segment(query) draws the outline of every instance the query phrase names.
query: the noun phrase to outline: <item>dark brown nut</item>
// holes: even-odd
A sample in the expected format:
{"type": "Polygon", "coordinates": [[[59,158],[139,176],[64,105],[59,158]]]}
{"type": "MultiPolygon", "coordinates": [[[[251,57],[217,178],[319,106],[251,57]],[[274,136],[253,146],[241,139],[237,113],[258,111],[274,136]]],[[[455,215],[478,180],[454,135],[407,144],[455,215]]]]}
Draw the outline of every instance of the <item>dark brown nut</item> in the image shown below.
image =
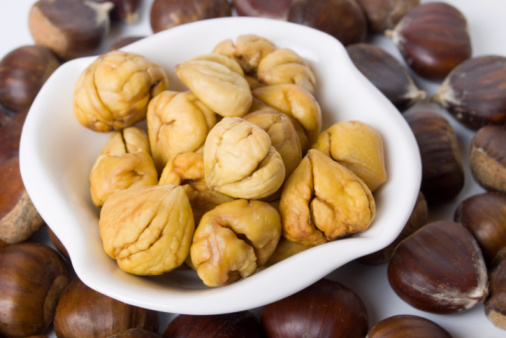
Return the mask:
{"type": "Polygon", "coordinates": [[[502,329],[506,330],[506,260],[503,260],[492,272],[490,275],[490,283],[489,287],[490,291],[489,295],[485,302],[485,313],[488,319],[496,326],[502,329]]]}
{"type": "Polygon", "coordinates": [[[167,338],[198,338],[203,337],[214,338],[212,337],[229,338],[243,337],[246,338],[263,337],[263,331],[259,321],[250,311],[243,311],[234,313],[211,315],[179,315],[171,321],[163,333],[162,337],[167,338]]]}
{"type": "Polygon", "coordinates": [[[67,250],[66,249],[63,244],[52,230],[48,227],[47,226],[48,236],[49,238],[54,247],[62,254],[68,259],[70,259],[70,257],[67,250]]]}
{"type": "Polygon", "coordinates": [[[420,3],[420,0],[356,0],[363,10],[367,20],[369,29],[375,33],[383,33],[389,29],[393,29],[400,20],[407,12],[420,3]]]}
{"type": "Polygon", "coordinates": [[[487,271],[483,257],[478,244],[470,232],[460,224],[448,221],[436,221],[426,225],[406,239],[399,245],[389,263],[387,272],[389,282],[392,288],[399,297],[412,306],[420,310],[435,313],[444,314],[461,312],[471,308],[485,299],[488,292],[488,283],[487,271]]]}
{"type": "Polygon", "coordinates": [[[449,4],[441,2],[421,4],[410,10],[399,22],[394,29],[385,32],[397,46],[407,63],[413,71],[422,77],[431,80],[440,80],[447,76],[451,70],[464,61],[471,57],[472,47],[466,18],[458,9],[449,4]]]}
{"type": "Polygon", "coordinates": [[[2,273],[2,282],[0,286],[0,298],[2,302],[0,321],[0,335],[4,337],[24,337],[41,334],[45,331],[53,320],[56,306],[61,294],[69,283],[69,270],[65,262],[57,252],[47,246],[37,243],[21,243],[0,248],[0,269],[2,273]]]}
{"type": "Polygon", "coordinates": [[[0,128],[0,184],[2,188],[0,191],[0,239],[8,243],[18,243],[26,240],[45,223],[32,203],[25,189],[21,176],[19,165],[19,144],[22,127],[27,114],[20,112],[12,117],[0,128]]]}
{"type": "Polygon", "coordinates": [[[489,266],[496,255],[501,248],[506,247],[506,194],[498,192],[486,192],[469,197],[460,203],[455,211],[454,220],[467,227],[476,239],[482,251],[484,257],[489,266]]]}
{"type": "Polygon", "coordinates": [[[502,247],[496,254],[491,263],[491,266],[492,268],[498,266],[504,260],[506,260],[506,247],[502,247]]]}
{"type": "Polygon", "coordinates": [[[427,201],[429,207],[441,204],[448,201],[458,195],[461,191],[464,185],[464,174],[461,156],[458,149],[457,139],[454,130],[448,121],[442,116],[433,112],[422,111],[404,115],[415,136],[421,154],[422,170],[422,175],[421,190],[427,201]]]}
{"type": "Polygon", "coordinates": [[[261,319],[265,331],[268,337],[328,337],[341,338],[364,337],[368,330],[368,314],[364,304],[359,295],[341,283],[327,279],[322,279],[308,287],[288,297],[264,306],[261,319]]]}
{"type": "Polygon", "coordinates": [[[460,64],[451,71],[446,78],[443,83],[433,96],[433,100],[447,110],[454,118],[465,126],[473,130],[476,130],[485,125],[506,125],[506,57],[495,55],[487,55],[472,58],[460,64]]]}
{"type": "Polygon", "coordinates": [[[154,0],[151,6],[150,15],[150,22],[152,30],[155,33],[177,26],[182,24],[206,19],[231,16],[231,6],[227,0],[209,0],[205,1],[197,0],[154,0]]]}
{"type": "Polygon", "coordinates": [[[427,223],[428,217],[428,207],[423,193],[419,192],[415,206],[407,222],[398,236],[392,243],[383,249],[362,257],[358,259],[359,262],[370,265],[377,265],[387,263],[393,255],[396,247],[406,238],[415,232],[427,223]]]}
{"type": "Polygon", "coordinates": [[[426,93],[418,88],[411,76],[404,66],[394,57],[380,47],[371,44],[360,43],[347,46],[348,53],[354,64],[361,72],[364,75],[393,103],[400,112],[403,112],[417,102],[426,98],[426,93]]]}
{"type": "Polygon", "coordinates": [[[361,8],[355,0],[322,0],[318,1],[306,0],[294,0],[289,11],[288,17],[288,21],[312,27],[336,37],[344,46],[364,40],[367,32],[367,22],[364,14],[361,8]]]}
{"type": "Polygon", "coordinates": [[[112,22],[122,22],[128,24],[133,24],[137,22],[139,18],[139,14],[138,14],[142,0],[84,0],[87,1],[99,3],[104,3],[109,2],[113,4],[113,7],[109,14],[112,22]]]}
{"type": "Polygon", "coordinates": [[[274,19],[287,20],[288,12],[293,1],[294,0],[278,0],[274,1],[270,0],[232,0],[233,4],[239,16],[265,17],[274,19]]]}
{"type": "Polygon", "coordinates": [[[63,0],[39,0],[32,5],[29,14],[29,29],[32,37],[37,45],[41,45],[50,49],[58,55],[62,60],[69,60],[79,57],[91,55],[97,52],[109,31],[110,25],[109,12],[114,5],[110,2],[101,4],[85,1],[63,0]]]}
{"type": "Polygon", "coordinates": [[[367,338],[402,338],[406,337],[417,338],[429,337],[434,338],[451,338],[451,335],[442,327],[436,323],[428,319],[414,315],[397,315],[383,319],[374,325],[369,332],[367,338]]]}
{"type": "Polygon", "coordinates": [[[125,36],[114,41],[109,47],[108,51],[117,50],[142,39],[146,37],[144,36],[125,36]]]}
{"type": "Polygon", "coordinates": [[[159,338],[162,336],[157,333],[143,329],[139,328],[130,328],[132,329],[128,329],[116,334],[109,337],[107,338],[159,338]]]}
{"type": "Polygon", "coordinates": [[[481,186],[488,190],[506,192],[506,149],[504,145],[506,144],[506,126],[485,126],[476,132],[471,141],[470,148],[470,161],[471,171],[474,178],[481,186]]]}
{"type": "Polygon", "coordinates": [[[58,337],[107,337],[118,333],[130,328],[141,328],[150,331],[156,332],[158,328],[158,315],[156,311],[148,310],[131,305],[126,304],[97,292],[85,285],[79,278],[75,278],[65,290],[61,296],[55,311],[54,322],[54,331],[58,337]]]}
{"type": "Polygon", "coordinates": [[[54,53],[46,47],[33,45],[27,45],[15,49],[8,53],[0,62],[0,104],[9,109],[15,112],[28,110],[40,89],[47,79],[60,64],[54,53]]]}

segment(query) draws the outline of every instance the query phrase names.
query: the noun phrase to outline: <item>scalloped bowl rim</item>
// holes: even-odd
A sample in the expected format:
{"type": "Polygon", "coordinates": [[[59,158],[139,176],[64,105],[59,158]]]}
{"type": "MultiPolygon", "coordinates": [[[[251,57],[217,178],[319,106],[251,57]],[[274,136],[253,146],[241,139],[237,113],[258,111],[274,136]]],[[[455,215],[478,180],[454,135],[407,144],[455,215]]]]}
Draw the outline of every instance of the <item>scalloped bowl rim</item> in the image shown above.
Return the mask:
{"type": "Polygon", "coordinates": [[[231,17],[200,21],[180,26],[149,36],[122,49],[149,57],[167,70],[172,90],[184,89],[172,70],[174,65],[199,54],[210,52],[217,43],[228,38],[234,39],[241,34],[254,34],[266,37],[280,47],[292,48],[307,60],[315,72],[318,80],[316,96],[322,108],[324,127],[343,120],[361,120],[378,129],[384,138],[388,181],[374,193],[377,203],[377,215],[370,229],[358,235],[317,246],[289,258],[240,281],[224,287],[210,288],[204,286],[193,271],[177,270],[159,277],[140,277],[124,273],[103,251],[98,229],[98,208],[94,207],[89,196],[88,173],[108,135],[91,132],[79,124],[72,113],[72,92],[78,76],[96,57],[87,57],[69,61],[58,68],[45,83],[32,105],[22,131],[20,147],[20,165],[22,178],[31,200],[45,221],[67,249],[76,274],[85,284],[99,292],[129,304],[162,312],[193,314],[212,314],[233,312],[259,307],[290,295],[310,285],[350,261],[383,248],[395,239],[408,219],[417,197],[421,179],[421,160],[415,138],[403,117],[385,97],[355,68],[342,45],[330,35],[302,25],[265,18],[231,17]]]}

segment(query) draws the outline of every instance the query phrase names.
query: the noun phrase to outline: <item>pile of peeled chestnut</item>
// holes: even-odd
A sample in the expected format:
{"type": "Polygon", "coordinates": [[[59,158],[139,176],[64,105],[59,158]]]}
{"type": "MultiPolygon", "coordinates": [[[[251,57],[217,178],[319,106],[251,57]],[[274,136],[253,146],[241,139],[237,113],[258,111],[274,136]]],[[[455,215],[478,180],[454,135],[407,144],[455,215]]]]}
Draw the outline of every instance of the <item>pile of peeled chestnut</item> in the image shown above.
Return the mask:
{"type": "MultiPolygon", "coordinates": [[[[422,163],[422,180],[418,198],[410,217],[397,239],[384,249],[358,259],[365,270],[371,265],[387,264],[387,279],[397,295],[412,307],[428,313],[455,315],[484,302],[484,314],[497,328],[506,329],[506,56],[492,55],[473,57],[467,20],[457,8],[443,2],[422,3],[418,0],[232,0],[153,0],[150,5],[150,24],[154,33],[192,21],[233,15],[266,17],[310,26],[330,34],[343,43],[355,65],[398,109],[412,130],[419,147],[422,163]],[[464,173],[467,168],[484,191],[459,201],[453,219],[428,220],[430,213],[458,198],[466,183],[464,173]],[[385,33],[398,48],[403,61],[369,42],[371,36],[385,33]],[[474,133],[468,153],[459,153],[458,138],[450,119],[474,133]],[[431,97],[419,88],[411,74],[441,85],[431,97]],[[449,114],[408,109],[427,100],[437,103],[449,114]]],[[[351,286],[325,278],[297,293],[256,310],[210,316],[176,315],[165,328],[160,325],[161,314],[117,301],[90,289],[73,274],[71,260],[62,244],[45,224],[25,191],[19,170],[19,143],[22,126],[31,104],[44,82],[63,62],[82,56],[105,54],[143,37],[128,36],[107,45],[113,26],[136,23],[143,0],[37,0],[27,14],[34,44],[15,48],[0,61],[0,332],[1,337],[42,337],[53,329],[57,337],[334,337],[452,337],[444,327],[422,316],[398,315],[373,323],[369,318],[366,304],[351,286]],[[41,244],[40,236],[48,237],[52,245],[41,244]]],[[[184,180],[178,171],[178,163],[202,171],[202,157],[197,153],[171,158],[167,181],[184,180]]],[[[113,132],[103,151],[115,151],[115,136],[121,143],[131,139],[144,145],[149,137],[131,129],[118,136],[113,132]]],[[[243,200],[224,198],[219,204],[227,207],[218,211],[233,214],[242,207],[243,200]]],[[[236,120],[230,117],[221,120],[226,122],[218,139],[223,140],[224,132],[237,127],[236,120]]],[[[106,192],[91,188],[93,203],[101,206],[106,192]]],[[[180,202],[189,191],[180,189],[171,198],[180,202]]],[[[111,202],[123,206],[132,199],[122,195],[111,202]]],[[[289,255],[302,250],[288,246],[289,255]]],[[[168,161],[153,166],[165,167],[168,161]]],[[[104,124],[92,122],[98,129],[104,124]]]]}

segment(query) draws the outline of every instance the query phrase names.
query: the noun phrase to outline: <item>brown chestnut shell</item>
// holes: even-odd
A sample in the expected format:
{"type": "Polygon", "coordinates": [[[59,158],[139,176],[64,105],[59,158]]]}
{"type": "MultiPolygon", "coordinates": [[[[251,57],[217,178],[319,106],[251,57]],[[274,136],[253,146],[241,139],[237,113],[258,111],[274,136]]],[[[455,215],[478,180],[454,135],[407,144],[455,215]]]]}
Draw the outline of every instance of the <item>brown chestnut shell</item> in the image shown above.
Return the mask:
{"type": "Polygon", "coordinates": [[[496,326],[506,331],[506,260],[503,260],[498,266],[494,268],[490,275],[490,292],[488,297],[485,302],[485,313],[488,319],[496,326]]]}
{"type": "Polygon", "coordinates": [[[436,323],[426,318],[414,315],[396,315],[383,319],[374,325],[369,332],[367,338],[400,338],[404,337],[417,338],[451,338],[451,334],[442,327],[436,323]]]}

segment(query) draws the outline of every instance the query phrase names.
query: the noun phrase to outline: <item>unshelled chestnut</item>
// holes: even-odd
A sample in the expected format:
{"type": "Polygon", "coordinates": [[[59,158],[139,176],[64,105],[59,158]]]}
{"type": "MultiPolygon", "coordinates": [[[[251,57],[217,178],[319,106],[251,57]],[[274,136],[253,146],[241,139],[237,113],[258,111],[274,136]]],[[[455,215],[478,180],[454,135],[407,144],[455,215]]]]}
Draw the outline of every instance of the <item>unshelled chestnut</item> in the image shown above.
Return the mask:
{"type": "Polygon", "coordinates": [[[401,242],[406,238],[426,224],[428,219],[428,206],[423,193],[419,192],[416,203],[408,220],[401,232],[394,241],[383,249],[362,257],[358,259],[359,262],[370,265],[377,265],[387,263],[391,258],[397,246],[401,242]]]}
{"type": "Polygon", "coordinates": [[[417,102],[426,98],[426,93],[418,88],[407,70],[396,58],[380,47],[375,45],[363,43],[357,43],[347,46],[347,51],[354,64],[360,71],[364,75],[393,103],[400,112],[403,112],[417,102]]]}
{"type": "Polygon", "coordinates": [[[56,308],[54,319],[54,328],[55,332],[58,337],[107,337],[118,333],[130,328],[141,328],[151,331],[156,332],[158,328],[158,316],[157,312],[133,306],[111,298],[100,293],[86,286],[79,278],[75,278],[65,290],[61,296],[56,308]]]}
{"type": "Polygon", "coordinates": [[[502,329],[506,330],[506,260],[504,260],[493,269],[490,275],[490,292],[488,297],[485,302],[485,313],[487,317],[493,324],[502,329]]]}
{"type": "Polygon", "coordinates": [[[485,192],[468,197],[460,203],[455,211],[454,220],[460,223],[470,230],[480,246],[485,259],[489,266],[496,255],[501,248],[506,247],[506,193],[494,192],[485,192]]]}
{"type": "Polygon", "coordinates": [[[335,338],[344,337],[348,338],[359,337],[363,338],[367,334],[369,327],[367,310],[361,298],[352,290],[338,282],[324,278],[304,289],[292,295],[263,307],[261,319],[265,331],[268,337],[331,337],[335,338]]]}
{"type": "Polygon", "coordinates": [[[453,128],[446,118],[439,114],[429,111],[418,111],[405,114],[405,118],[413,132],[420,150],[422,166],[422,180],[420,189],[426,198],[429,208],[441,204],[450,200],[459,194],[463,188],[465,178],[461,156],[458,147],[456,134],[453,128]]]}
{"type": "Polygon", "coordinates": [[[458,223],[449,221],[435,221],[426,225],[399,244],[390,260],[387,271],[388,280],[392,288],[399,297],[412,306],[423,311],[442,314],[461,312],[469,309],[485,300],[488,292],[488,280],[487,271],[484,259],[478,244],[468,229],[458,223]]]}
{"type": "Polygon", "coordinates": [[[132,328],[120,332],[111,336],[107,337],[110,338],[159,338],[162,336],[161,335],[155,332],[139,328],[132,328]]]}
{"type": "Polygon", "coordinates": [[[8,53],[0,62],[0,104],[15,112],[24,111],[28,110],[40,89],[47,79],[60,64],[55,54],[45,46],[27,45],[15,49],[8,53]]]}
{"type": "Polygon", "coordinates": [[[484,126],[475,133],[471,141],[469,153],[469,159],[472,175],[478,184],[487,190],[492,191],[498,191],[506,193],[506,126],[484,126]]]}
{"type": "Polygon", "coordinates": [[[116,50],[120,49],[130,44],[140,40],[144,38],[146,36],[125,36],[114,41],[109,47],[108,51],[116,50]]]}
{"type": "Polygon", "coordinates": [[[472,47],[466,18],[458,9],[451,5],[443,2],[422,3],[408,11],[398,23],[393,30],[386,31],[386,35],[390,37],[397,46],[407,63],[415,73],[424,78],[437,81],[446,77],[451,70],[464,61],[471,57],[472,47]]]}
{"type": "Polygon", "coordinates": [[[150,13],[150,22],[152,30],[155,33],[180,25],[186,23],[207,19],[230,16],[232,15],[231,6],[227,0],[208,0],[204,1],[198,0],[154,0],[151,6],[150,13]]]}
{"type": "Polygon", "coordinates": [[[383,319],[374,325],[369,332],[367,338],[403,338],[407,337],[414,338],[451,338],[451,335],[442,327],[436,323],[426,318],[414,315],[396,315],[383,319]]]}
{"type": "Polygon", "coordinates": [[[263,331],[259,321],[251,311],[242,311],[240,312],[212,315],[188,315],[180,314],[171,321],[163,333],[163,338],[198,338],[202,337],[213,338],[213,337],[228,338],[242,337],[247,338],[258,338],[263,337],[263,331]]]}
{"type": "Polygon", "coordinates": [[[296,23],[312,27],[327,33],[335,37],[345,46],[354,43],[360,42],[365,39],[367,32],[367,24],[365,16],[361,8],[355,0],[321,0],[317,1],[309,0],[293,0],[292,4],[289,11],[287,20],[296,23]]]}
{"type": "Polygon", "coordinates": [[[139,18],[139,12],[140,6],[143,0],[84,0],[89,2],[104,3],[109,2],[113,4],[113,9],[109,12],[111,21],[114,22],[122,22],[128,24],[133,24],[137,22],[139,18]]]}
{"type": "Polygon", "coordinates": [[[50,240],[53,245],[62,255],[68,259],[70,259],[68,252],[63,244],[52,230],[48,226],[47,230],[48,232],[48,236],[50,240]]]}
{"type": "Polygon", "coordinates": [[[0,318],[0,336],[13,337],[26,337],[41,334],[47,329],[53,319],[57,303],[63,291],[69,282],[69,270],[65,262],[57,252],[47,246],[37,243],[19,243],[0,248],[0,269],[1,273],[0,294],[1,303],[0,318]]]}
{"type": "Polygon", "coordinates": [[[285,20],[287,19],[289,9],[293,0],[278,0],[274,1],[270,0],[233,0],[233,4],[236,11],[239,16],[265,17],[274,19],[285,20]]]}
{"type": "Polygon", "coordinates": [[[364,11],[370,31],[377,33],[383,33],[389,29],[393,29],[406,13],[414,7],[420,4],[420,0],[356,0],[364,11]]]}
{"type": "Polygon", "coordinates": [[[110,25],[109,11],[113,8],[112,2],[98,3],[86,1],[64,0],[38,0],[32,6],[29,12],[28,21],[30,33],[36,44],[44,46],[52,50],[57,56],[63,60],[68,60],[84,56],[92,55],[98,51],[109,31],[110,25]]]}

